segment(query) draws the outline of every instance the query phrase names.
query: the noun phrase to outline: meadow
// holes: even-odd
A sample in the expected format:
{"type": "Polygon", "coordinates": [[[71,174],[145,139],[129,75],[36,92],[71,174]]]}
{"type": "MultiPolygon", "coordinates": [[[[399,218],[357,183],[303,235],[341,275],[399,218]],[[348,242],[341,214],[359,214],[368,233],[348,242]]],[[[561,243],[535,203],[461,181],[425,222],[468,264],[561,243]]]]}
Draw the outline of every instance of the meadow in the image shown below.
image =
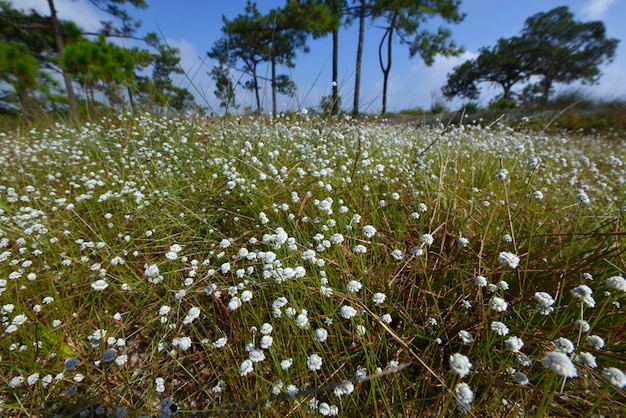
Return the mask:
{"type": "Polygon", "coordinates": [[[59,123],[0,133],[0,407],[5,417],[262,416],[538,416],[626,416],[626,230],[626,138],[563,134],[480,123],[428,126],[346,118],[329,119],[294,115],[271,119],[223,119],[177,118],[127,113],[74,127],[59,123]]]}

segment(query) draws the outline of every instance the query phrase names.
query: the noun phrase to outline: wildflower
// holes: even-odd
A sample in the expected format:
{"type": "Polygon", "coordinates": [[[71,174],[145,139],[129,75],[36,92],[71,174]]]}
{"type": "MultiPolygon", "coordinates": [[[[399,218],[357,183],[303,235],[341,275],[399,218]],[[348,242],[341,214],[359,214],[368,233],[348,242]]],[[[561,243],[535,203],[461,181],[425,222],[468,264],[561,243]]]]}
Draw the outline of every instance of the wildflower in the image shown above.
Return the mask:
{"type": "Polygon", "coordinates": [[[363,228],[363,233],[366,237],[370,239],[375,235],[377,231],[375,227],[371,225],[365,225],[363,228]]]}
{"type": "Polygon", "coordinates": [[[359,244],[355,246],[353,250],[355,254],[362,254],[366,253],[367,249],[364,245],[359,244]]]}
{"type": "Polygon", "coordinates": [[[588,336],[588,342],[593,348],[597,349],[601,349],[604,347],[605,343],[604,339],[597,335],[592,335],[588,336]]]}
{"type": "Polygon", "coordinates": [[[597,367],[596,358],[591,353],[587,352],[582,352],[578,354],[577,354],[575,358],[576,361],[591,368],[595,368],[597,367]]]}
{"type": "Polygon", "coordinates": [[[625,277],[617,276],[612,276],[614,277],[609,277],[606,281],[607,286],[610,288],[624,292],[626,292],[626,279],[623,278],[625,277]]]}
{"type": "Polygon", "coordinates": [[[505,344],[507,348],[508,349],[513,352],[516,353],[520,351],[524,344],[524,343],[520,338],[516,336],[512,336],[505,340],[505,344]]]}
{"type": "Polygon", "coordinates": [[[309,323],[307,312],[306,310],[302,310],[301,314],[299,314],[296,318],[296,324],[300,329],[304,329],[308,327],[309,323]]]}
{"type": "Polygon", "coordinates": [[[272,333],[273,329],[272,325],[268,323],[264,323],[261,327],[260,329],[260,333],[264,335],[268,335],[272,333]]]}
{"type": "Polygon", "coordinates": [[[457,384],[455,389],[455,393],[457,400],[457,408],[461,414],[468,414],[471,410],[471,404],[473,400],[474,396],[473,392],[467,384],[463,382],[457,384]]]}
{"type": "Polygon", "coordinates": [[[253,364],[252,360],[248,359],[244,361],[243,361],[239,368],[239,372],[240,376],[245,376],[252,372],[253,370],[253,364]]]}
{"type": "Polygon", "coordinates": [[[362,286],[362,285],[360,282],[353,280],[347,284],[347,288],[348,292],[353,293],[355,293],[361,290],[362,286]]]}
{"type": "Polygon", "coordinates": [[[577,320],[575,323],[575,327],[581,331],[582,332],[588,332],[590,329],[590,325],[587,321],[583,320],[577,320]]]}
{"type": "Polygon", "coordinates": [[[79,362],[79,360],[77,358],[73,357],[71,358],[69,358],[65,361],[64,366],[65,370],[70,371],[74,370],[77,365],[79,362]]]}
{"type": "Polygon", "coordinates": [[[462,331],[459,331],[458,335],[462,342],[462,343],[467,345],[471,344],[474,340],[474,338],[471,333],[465,330],[460,330],[462,331]]]}
{"type": "Polygon", "coordinates": [[[91,284],[92,289],[98,291],[102,291],[108,287],[109,286],[107,282],[105,280],[101,280],[101,279],[96,281],[91,284]]]}
{"type": "Polygon", "coordinates": [[[343,305],[340,309],[340,316],[345,319],[350,319],[357,315],[357,310],[352,307],[347,305],[343,305]]]}
{"type": "Polygon", "coordinates": [[[313,354],[307,358],[307,366],[310,370],[315,372],[320,370],[322,365],[322,359],[319,355],[315,354],[313,354]]]}
{"type": "Polygon", "coordinates": [[[195,319],[199,317],[200,313],[200,309],[197,307],[191,307],[188,313],[183,320],[183,324],[188,324],[192,323],[195,319]]]}
{"type": "Polygon", "coordinates": [[[386,297],[387,296],[383,293],[378,292],[374,294],[372,300],[374,304],[380,305],[385,302],[386,297]]]}
{"type": "Polygon", "coordinates": [[[514,381],[518,384],[522,385],[523,386],[527,385],[529,383],[529,379],[528,378],[524,373],[520,372],[515,372],[513,376],[514,381]]]}
{"type": "Polygon", "coordinates": [[[241,307],[242,303],[241,299],[235,296],[234,297],[233,296],[228,304],[228,308],[232,311],[233,311],[241,307]]]}
{"type": "Polygon", "coordinates": [[[219,338],[214,342],[212,344],[213,347],[219,349],[224,347],[227,343],[227,341],[228,341],[226,337],[222,337],[220,338],[219,338]]]}
{"type": "Polygon", "coordinates": [[[544,198],[544,196],[542,192],[540,191],[534,191],[532,194],[532,198],[535,199],[540,200],[544,198]]]}
{"type": "Polygon", "coordinates": [[[10,379],[9,383],[9,387],[11,388],[15,388],[21,386],[24,382],[24,378],[21,376],[17,376],[10,379]]]}
{"type": "Polygon", "coordinates": [[[404,259],[404,255],[402,251],[398,249],[396,249],[392,251],[392,257],[396,260],[401,261],[404,259]]]}
{"type": "Polygon", "coordinates": [[[113,348],[111,348],[106,350],[103,354],[101,358],[101,361],[105,363],[109,363],[113,361],[117,356],[117,350],[113,348]]]}
{"type": "Polygon", "coordinates": [[[573,344],[570,340],[561,337],[554,341],[558,351],[568,354],[572,353],[575,349],[574,345],[573,344]]]}
{"type": "Polygon", "coordinates": [[[582,300],[584,304],[590,307],[595,307],[595,301],[591,296],[593,292],[591,288],[586,285],[579,285],[571,290],[572,295],[577,298],[582,300]]]}
{"type": "Polygon", "coordinates": [[[127,363],[128,359],[128,355],[124,354],[117,356],[117,358],[115,360],[116,365],[121,366],[122,366],[127,363]]]}
{"type": "Polygon", "coordinates": [[[468,239],[464,237],[460,237],[457,242],[459,247],[462,248],[464,248],[468,246],[469,245],[469,241],[468,239]]]}
{"type": "Polygon", "coordinates": [[[501,252],[498,257],[497,259],[498,261],[503,267],[508,268],[514,269],[518,267],[520,260],[520,258],[516,255],[512,253],[508,252],[501,252]]]}
{"type": "Polygon", "coordinates": [[[426,205],[427,204],[421,203],[417,205],[417,210],[422,213],[426,212],[428,209],[426,205]]]}
{"type": "Polygon", "coordinates": [[[480,275],[475,278],[475,284],[479,287],[483,287],[487,286],[487,280],[484,276],[480,276],[480,275]]]}
{"type": "Polygon", "coordinates": [[[26,381],[29,387],[30,386],[31,386],[39,380],[39,373],[33,373],[27,377],[26,381]]]}
{"type": "Polygon", "coordinates": [[[555,310],[552,306],[555,302],[551,295],[545,292],[536,292],[534,297],[537,302],[537,307],[542,315],[548,315],[555,310]]]}
{"type": "Polygon", "coordinates": [[[255,348],[249,351],[249,358],[252,362],[256,363],[265,360],[265,354],[262,350],[255,348]]]}
{"type": "Polygon", "coordinates": [[[383,314],[381,318],[382,322],[386,324],[391,324],[392,322],[392,318],[390,314],[383,314]]]}
{"type": "Polygon", "coordinates": [[[192,341],[190,337],[175,337],[172,341],[172,345],[179,347],[181,350],[185,351],[189,349],[192,345],[192,341]]]}
{"type": "Polygon", "coordinates": [[[281,361],[280,365],[283,370],[287,370],[291,367],[293,363],[293,359],[291,358],[284,360],[281,361]]]}
{"type": "Polygon", "coordinates": [[[315,330],[315,340],[321,343],[325,342],[327,340],[328,336],[328,332],[326,329],[322,328],[319,328],[315,330]]]}
{"type": "Polygon", "coordinates": [[[548,368],[558,375],[564,377],[577,377],[577,372],[576,368],[569,357],[565,354],[556,350],[555,352],[549,352],[542,360],[544,367],[548,368]]]}
{"type": "Polygon", "coordinates": [[[609,383],[618,388],[623,388],[626,384],[626,375],[619,369],[612,367],[603,369],[603,377],[607,379],[609,383]]]}
{"type": "Polygon", "coordinates": [[[503,299],[499,297],[494,297],[491,302],[491,307],[494,311],[498,312],[502,312],[506,311],[508,307],[508,303],[503,299]]]}
{"type": "Polygon", "coordinates": [[[431,234],[427,233],[425,234],[423,234],[421,238],[421,242],[429,246],[433,244],[434,242],[434,238],[431,234]]]}
{"type": "Polygon", "coordinates": [[[457,353],[450,356],[449,360],[449,364],[452,372],[458,375],[462,378],[469,374],[471,369],[473,365],[470,363],[469,358],[462,354],[457,353]]]}
{"type": "Polygon", "coordinates": [[[418,257],[422,255],[423,255],[423,251],[424,251],[422,247],[420,246],[414,246],[411,252],[414,257],[418,257]]]}
{"type": "Polygon", "coordinates": [[[497,321],[493,321],[491,324],[491,330],[495,332],[497,334],[501,336],[505,336],[509,333],[509,329],[504,323],[497,321]]]}

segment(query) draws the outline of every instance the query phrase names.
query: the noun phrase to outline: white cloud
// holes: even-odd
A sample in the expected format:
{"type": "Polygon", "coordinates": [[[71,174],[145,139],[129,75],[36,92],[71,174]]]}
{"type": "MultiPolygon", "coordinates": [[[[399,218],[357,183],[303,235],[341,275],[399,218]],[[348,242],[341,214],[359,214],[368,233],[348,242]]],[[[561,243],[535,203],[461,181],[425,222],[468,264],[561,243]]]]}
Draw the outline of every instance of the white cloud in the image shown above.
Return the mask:
{"type": "MultiPolygon", "coordinates": [[[[97,31],[100,26],[100,20],[107,20],[107,16],[102,12],[95,10],[89,3],[84,0],[55,0],[54,4],[58,15],[61,20],[69,20],[73,21],[86,31],[97,31]]],[[[50,10],[47,0],[10,0],[14,7],[23,10],[28,10],[33,9],[43,15],[50,15],[50,10]]]]}
{"type": "Polygon", "coordinates": [[[596,20],[601,19],[605,16],[605,14],[608,9],[616,0],[588,0],[587,4],[583,7],[582,12],[587,18],[596,20]]]}

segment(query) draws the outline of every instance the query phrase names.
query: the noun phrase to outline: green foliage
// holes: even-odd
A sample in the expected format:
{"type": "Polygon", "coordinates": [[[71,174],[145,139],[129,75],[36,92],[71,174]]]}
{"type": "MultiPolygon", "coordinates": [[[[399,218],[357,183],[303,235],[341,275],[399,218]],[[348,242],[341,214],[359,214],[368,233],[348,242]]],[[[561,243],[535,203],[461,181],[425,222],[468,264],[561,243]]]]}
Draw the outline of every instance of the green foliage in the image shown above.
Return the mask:
{"type": "Polygon", "coordinates": [[[477,84],[485,82],[499,85],[503,90],[502,98],[511,99],[515,95],[511,88],[516,84],[527,81],[532,77],[540,77],[540,81],[526,86],[522,94],[522,102],[531,104],[537,102],[546,103],[555,83],[569,84],[575,81],[594,84],[600,76],[599,65],[612,60],[619,40],[607,37],[604,25],[601,21],[583,22],[575,21],[567,6],[562,6],[545,13],[539,13],[527,19],[519,37],[500,39],[494,48],[482,48],[478,57],[454,68],[442,90],[446,97],[464,97],[475,100],[479,95],[477,84]]]}

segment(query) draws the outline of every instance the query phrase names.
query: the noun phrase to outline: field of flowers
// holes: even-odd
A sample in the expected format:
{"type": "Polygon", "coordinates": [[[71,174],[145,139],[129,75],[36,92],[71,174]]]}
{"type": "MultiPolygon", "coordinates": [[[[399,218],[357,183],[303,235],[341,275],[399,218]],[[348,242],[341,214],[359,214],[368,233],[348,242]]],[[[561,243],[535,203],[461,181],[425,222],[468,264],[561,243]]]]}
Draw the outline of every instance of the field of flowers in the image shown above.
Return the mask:
{"type": "Polygon", "coordinates": [[[626,139],[556,136],[500,126],[468,125],[425,127],[379,121],[329,120],[296,116],[275,119],[197,120],[125,114],[75,128],[59,125],[0,133],[0,402],[3,417],[81,416],[379,416],[624,416],[626,412],[626,227],[626,139]]]}

